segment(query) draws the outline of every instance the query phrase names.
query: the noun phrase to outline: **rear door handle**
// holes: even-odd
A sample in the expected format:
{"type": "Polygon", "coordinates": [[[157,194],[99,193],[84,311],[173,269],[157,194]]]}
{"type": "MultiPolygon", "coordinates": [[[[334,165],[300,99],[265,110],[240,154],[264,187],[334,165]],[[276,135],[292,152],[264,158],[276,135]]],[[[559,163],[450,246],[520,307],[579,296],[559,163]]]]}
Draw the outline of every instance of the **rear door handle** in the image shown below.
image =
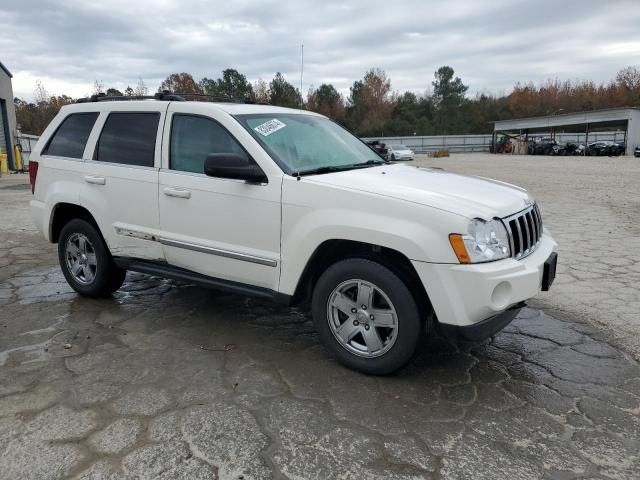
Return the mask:
{"type": "Polygon", "coordinates": [[[83,177],[87,183],[99,185],[104,185],[106,184],[106,180],[104,177],[100,177],[88,175],[88,176],[83,177]]]}
{"type": "Polygon", "coordinates": [[[191,193],[189,190],[173,188],[168,187],[163,189],[164,194],[168,196],[188,199],[191,197],[191,193]]]}

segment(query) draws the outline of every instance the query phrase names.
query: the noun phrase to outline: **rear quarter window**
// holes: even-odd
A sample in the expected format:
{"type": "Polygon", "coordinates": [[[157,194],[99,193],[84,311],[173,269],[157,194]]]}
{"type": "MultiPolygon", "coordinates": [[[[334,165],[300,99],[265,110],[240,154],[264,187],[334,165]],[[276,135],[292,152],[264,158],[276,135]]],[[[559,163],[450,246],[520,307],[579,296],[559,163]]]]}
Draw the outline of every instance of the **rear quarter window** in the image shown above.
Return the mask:
{"type": "Polygon", "coordinates": [[[81,159],[88,139],[98,116],[96,111],[91,113],[77,113],[71,114],[64,119],[62,123],[55,132],[43,151],[41,155],[47,155],[81,159]]]}
{"type": "Polygon", "coordinates": [[[111,113],[106,120],[94,153],[94,160],[128,165],[154,167],[155,147],[160,114],[156,112],[145,112],[143,113],[111,113]]]}

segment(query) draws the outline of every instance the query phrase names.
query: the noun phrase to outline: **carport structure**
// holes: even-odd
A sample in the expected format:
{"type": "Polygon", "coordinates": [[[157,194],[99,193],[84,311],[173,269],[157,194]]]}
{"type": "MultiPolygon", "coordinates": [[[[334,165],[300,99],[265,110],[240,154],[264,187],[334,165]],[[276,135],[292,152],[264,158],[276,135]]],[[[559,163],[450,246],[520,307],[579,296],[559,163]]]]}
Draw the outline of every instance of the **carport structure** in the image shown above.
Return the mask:
{"type": "Polygon", "coordinates": [[[545,135],[555,138],[556,134],[571,134],[576,136],[578,141],[584,141],[585,145],[597,140],[594,136],[598,132],[620,130],[624,132],[625,154],[631,154],[635,146],[640,145],[640,109],[633,107],[624,107],[572,113],[555,114],[544,116],[495,121],[493,136],[494,146],[498,135],[502,134],[526,140],[533,136],[540,136],[545,135]]]}

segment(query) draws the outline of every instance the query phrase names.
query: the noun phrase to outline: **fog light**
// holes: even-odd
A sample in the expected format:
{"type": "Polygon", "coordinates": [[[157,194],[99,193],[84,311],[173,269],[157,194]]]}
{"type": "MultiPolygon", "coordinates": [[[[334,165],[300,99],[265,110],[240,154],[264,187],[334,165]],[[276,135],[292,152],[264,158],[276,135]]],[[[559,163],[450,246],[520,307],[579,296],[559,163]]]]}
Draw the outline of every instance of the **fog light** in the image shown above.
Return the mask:
{"type": "Polygon", "coordinates": [[[511,284],[508,282],[500,282],[494,289],[491,296],[492,305],[495,310],[502,310],[508,306],[512,302],[510,302],[512,290],[511,284]]]}

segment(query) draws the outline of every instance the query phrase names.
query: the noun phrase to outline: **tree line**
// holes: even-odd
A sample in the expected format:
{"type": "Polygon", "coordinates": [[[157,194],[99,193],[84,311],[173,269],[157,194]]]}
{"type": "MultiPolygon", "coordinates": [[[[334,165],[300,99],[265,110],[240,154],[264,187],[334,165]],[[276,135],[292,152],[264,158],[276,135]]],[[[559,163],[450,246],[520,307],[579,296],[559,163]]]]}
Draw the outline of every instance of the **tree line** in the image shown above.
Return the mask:
{"type": "MultiPolygon", "coordinates": [[[[592,81],[548,80],[538,85],[531,83],[516,84],[508,95],[477,94],[471,97],[467,95],[468,87],[450,66],[441,66],[434,74],[434,78],[423,94],[408,91],[401,93],[393,90],[391,80],[384,70],[372,68],[352,84],[346,97],[331,84],[324,83],[317,87],[311,86],[305,96],[279,72],[268,82],[260,79],[252,83],[236,69],[228,68],[222,71],[220,77],[196,79],[187,72],[169,74],[157,90],[219,97],[243,98],[255,102],[287,107],[307,109],[328,116],[362,137],[488,133],[492,131],[491,121],[625,106],[640,107],[640,68],[628,67],[619,71],[611,81],[598,84],[592,81]]],[[[23,132],[39,135],[62,106],[76,100],[66,95],[50,95],[38,81],[33,102],[15,98],[17,120],[23,132]]],[[[101,82],[95,81],[93,93],[122,96],[148,95],[149,90],[140,78],[135,88],[129,86],[123,91],[105,87],[101,82]]]]}

